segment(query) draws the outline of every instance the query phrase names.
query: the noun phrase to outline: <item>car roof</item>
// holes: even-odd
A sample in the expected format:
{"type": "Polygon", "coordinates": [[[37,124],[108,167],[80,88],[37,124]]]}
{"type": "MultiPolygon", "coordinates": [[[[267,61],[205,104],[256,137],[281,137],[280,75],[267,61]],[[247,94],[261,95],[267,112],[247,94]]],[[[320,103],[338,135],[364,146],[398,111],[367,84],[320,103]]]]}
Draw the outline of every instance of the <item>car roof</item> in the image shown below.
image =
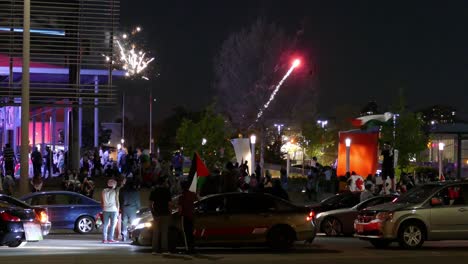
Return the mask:
{"type": "MultiPolygon", "coordinates": [[[[274,199],[281,200],[283,200],[273,195],[266,193],[256,192],[258,193],[253,193],[235,192],[228,192],[226,193],[222,193],[209,195],[205,196],[200,199],[201,201],[207,199],[217,197],[239,196],[263,196],[268,197],[274,199]]],[[[288,202],[287,200],[286,202],[288,202]]]]}
{"type": "Polygon", "coordinates": [[[67,191],[43,191],[41,192],[36,192],[28,194],[20,198],[20,200],[23,200],[28,199],[32,197],[40,195],[55,194],[61,194],[77,196],[83,198],[83,197],[89,200],[91,200],[97,203],[99,203],[99,202],[93,199],[83,195],[79,193],[67,191]]]}

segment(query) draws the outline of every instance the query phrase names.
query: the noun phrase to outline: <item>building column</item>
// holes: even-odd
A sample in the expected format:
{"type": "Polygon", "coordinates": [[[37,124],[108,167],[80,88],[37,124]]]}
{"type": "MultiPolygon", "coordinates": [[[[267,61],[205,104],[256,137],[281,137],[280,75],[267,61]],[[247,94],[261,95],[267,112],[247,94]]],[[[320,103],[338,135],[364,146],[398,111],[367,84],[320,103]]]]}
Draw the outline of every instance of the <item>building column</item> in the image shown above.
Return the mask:
{"type": "Polygon", "coordinates": [[[41,150],[44,151],[45,149],[45,113],[43,108],[42,107],[41,120],[41,150]]]}
{"type": "Polygon", "coordinates": [[[4,116],[3,123],[3,147],[7,142],[8,144],[8,136],[7,121],[6,123],[7,119],[7,107],[3,107],[4,116]]]}
{"type": "Polygon", "coordinates": [[[55,150],[56,140],[56,109],[55,107],[52,111],[51,122],[51,132],[50,130],[51,136],[51,141],[52,149],[55,150]]]}
{"type": "MultiPolygon", "coordinates": [[[[32,118],[32,146],[35,147],[36,145],[36,140],[35,142],[36,136],[36,118],[34,115],[32,118]]],[[[42,152],[42,149],[41,150],[42,152]]]]}
{"type": "Polygon", "coordinates": [[[94,109],[94,147],[99,147],[99,116],[98,101],[99,85],[99,81],[98,76],[95,76],[94,81],[94,89],[95,97],[94,102],[95,106],[94,109]]]}
{"type": "Polygon", "coordinates": [[[460,179],[462,175],[461,175],[463,163],[462,165],[462,136],[461,134],[457,134],[457,178],[460,179]]]}
{"type": "Polygon", "coordinates": [[[69,147],[69,135],[70,121],[69,108],[64,108],[64,124],[63,128],[64,132],[64,148],[67,152],[70,148],[69,147]]]}
{"type": "Polygon", "coordinates": [[[78,145],[81,149],[82,145],[82,130],[83,114],[82,103],[82,99],[80,96],[79,100],[78,117],[78,145]]]}

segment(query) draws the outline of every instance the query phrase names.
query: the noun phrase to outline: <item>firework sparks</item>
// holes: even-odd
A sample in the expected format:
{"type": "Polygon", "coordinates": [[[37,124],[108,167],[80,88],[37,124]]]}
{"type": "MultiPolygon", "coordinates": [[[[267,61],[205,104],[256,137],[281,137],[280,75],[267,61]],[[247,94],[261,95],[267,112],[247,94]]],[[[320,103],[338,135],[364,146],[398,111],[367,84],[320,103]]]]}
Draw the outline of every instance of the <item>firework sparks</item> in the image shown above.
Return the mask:
{"type": "Polygon", "coordinates": [[[284,82],[289,76],[293,71],[294,69],[300,65],[300,60],[296,59],[291,66],[287,72],[279,82],[276,86],[274,90],[270,96],[269,99],[258,112],[257,117],[255,121],[256,123],[261,118],[264,112],[269,106],[270,104],[274,99],[277,93],[284,82]]]}
{"type": "MultiPolygon", "coordinates": [[[[142,79],[149,80],[149,78],[144,75],[145,71],[150,63],[154,61],[154,57],[148,58],[146,52],[137,47],[137,45],[131,42],[131,37],[134,36],[142,31],[141,27],[135,27],[131,32],[131,34],[124,33],[115,38],[115,50],[116,48],[115,55],[116,53],[118,58],[116,61],[112,61],[112,64],[116,64],[126,71],[125,76],[130,77],[141,77],[142,79]]],[[[108,56],[104,55],[106,61],[108,62],[112,59],[108,56]]]]}

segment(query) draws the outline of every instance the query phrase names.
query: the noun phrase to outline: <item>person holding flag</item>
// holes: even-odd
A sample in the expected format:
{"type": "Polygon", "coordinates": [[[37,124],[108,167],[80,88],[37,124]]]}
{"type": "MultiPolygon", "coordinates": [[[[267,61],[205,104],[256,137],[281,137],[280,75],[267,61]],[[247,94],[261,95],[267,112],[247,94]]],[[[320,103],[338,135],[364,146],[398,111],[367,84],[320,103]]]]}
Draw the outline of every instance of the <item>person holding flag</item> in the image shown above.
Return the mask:
{"type": "Polygon", "coordinates": [[[191,185],[189,181],[185,181],[181,183],[182,193],[178,200],[179,213],[181,217],[181,223],[187,254],[194,254],[194,234],[193,236],[194,228],[194,204],[198,199],[196,193],[189,190],[191,185]]]}
{"type": "Polygon", "coordinates": [[[189,189],[190,191],[195,193],[199,193],[204,183],[206,182],[207,178],[210,174],[208,169],[200,157],[198,153],[194,153],[191,166],[189,173],[188,179],[191,180],[191,184],[189,189]]]}

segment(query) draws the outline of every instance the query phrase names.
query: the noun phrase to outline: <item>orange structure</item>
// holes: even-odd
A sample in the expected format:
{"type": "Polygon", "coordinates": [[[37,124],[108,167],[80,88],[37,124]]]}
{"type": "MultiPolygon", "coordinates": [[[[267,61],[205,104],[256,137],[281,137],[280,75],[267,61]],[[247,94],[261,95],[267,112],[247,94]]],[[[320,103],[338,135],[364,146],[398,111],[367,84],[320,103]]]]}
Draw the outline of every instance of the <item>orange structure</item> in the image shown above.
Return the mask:
{"type": "Polygon", "coordinates": [[[357,174],[365,177],[369,174],[375,174],[378,167],[378,142],[379,134],[377,131],[373,132],[358,130],[352,130],[350,131],[345,131],[339,132],[338,162],[337,167],[337,176],[343,176],[346,172],[346,148],[345,141],[348,137],[351,141],[350,148],[350,172],[354,170],[357,174]]]}

